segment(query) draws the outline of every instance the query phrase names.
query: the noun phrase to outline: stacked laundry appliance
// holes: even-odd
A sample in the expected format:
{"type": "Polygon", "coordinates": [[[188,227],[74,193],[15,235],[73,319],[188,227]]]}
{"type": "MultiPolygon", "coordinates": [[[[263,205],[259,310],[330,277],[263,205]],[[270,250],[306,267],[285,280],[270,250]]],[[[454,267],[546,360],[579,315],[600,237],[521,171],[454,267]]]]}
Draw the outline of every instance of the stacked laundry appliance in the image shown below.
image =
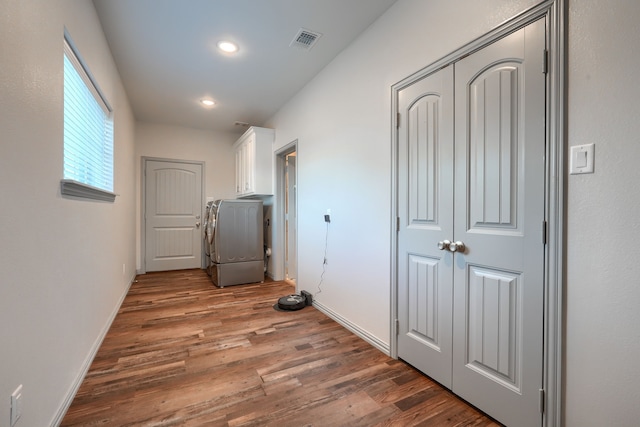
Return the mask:
{"type": "Polygon", "coordinates": [[[208,203],[206,207],[204,236],[205,240],[205,252],[207,256],[207,271],[215,285],[220,287],[264,281],[264,250],[263,227],[263,204],[261,200],[251,200],[231,199],[229,200],[218,200],[208,203]]]}

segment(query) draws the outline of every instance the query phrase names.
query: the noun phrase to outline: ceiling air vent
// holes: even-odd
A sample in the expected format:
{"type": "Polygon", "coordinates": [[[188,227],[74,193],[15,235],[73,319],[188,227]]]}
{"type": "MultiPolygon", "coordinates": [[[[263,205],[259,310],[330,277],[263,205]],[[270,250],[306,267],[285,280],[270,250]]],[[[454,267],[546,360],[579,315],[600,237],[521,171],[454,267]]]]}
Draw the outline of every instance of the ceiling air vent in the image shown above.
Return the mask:
{"type": "Polygon", "coordinates": [[[249,126],[249,123],[238,121],[234,122],[235,127],[236,126],[247,127],[249,126]]]}
{"type": "Polygon", "coordinates": [[[307,29],[301,28],[296,35],[293,40],[290,44],[290,46],[300,48],[305,50],[309,50],[313,47],[316,42],[322,35],[321,33],[313,32],[307,29]]]}

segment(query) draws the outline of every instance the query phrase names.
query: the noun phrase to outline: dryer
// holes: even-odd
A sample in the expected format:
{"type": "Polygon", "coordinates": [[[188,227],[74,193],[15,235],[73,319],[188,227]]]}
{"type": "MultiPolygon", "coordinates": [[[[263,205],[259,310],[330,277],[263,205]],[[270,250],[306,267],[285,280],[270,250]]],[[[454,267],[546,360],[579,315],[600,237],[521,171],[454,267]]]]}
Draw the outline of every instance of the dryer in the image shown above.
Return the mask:
{"type": "Polygon", "coordinates": [[[210,250],[211,268],[211,279],[215,285],[221,287],[240,284],[260,282],[264,281],[263,204],[262,200],[251,200],[231,199],[229,200],[218,200],[213,203],[209,215],[212,226],[212,242],[210,250]]]}

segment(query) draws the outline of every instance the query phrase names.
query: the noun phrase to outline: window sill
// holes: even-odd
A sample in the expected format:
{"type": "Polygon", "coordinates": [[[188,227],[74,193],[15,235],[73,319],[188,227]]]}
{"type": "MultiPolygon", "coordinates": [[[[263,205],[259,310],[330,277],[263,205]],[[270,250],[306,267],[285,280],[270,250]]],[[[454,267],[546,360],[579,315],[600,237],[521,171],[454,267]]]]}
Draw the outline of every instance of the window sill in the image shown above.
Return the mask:
{"type": "Polygon", "coordinates": [[[89,199],[111,202],[114,202],[116,194],[108,191],[72,180],[64,179],[60,181],[61,187],[61,194],[67,196],[89,199]]]}

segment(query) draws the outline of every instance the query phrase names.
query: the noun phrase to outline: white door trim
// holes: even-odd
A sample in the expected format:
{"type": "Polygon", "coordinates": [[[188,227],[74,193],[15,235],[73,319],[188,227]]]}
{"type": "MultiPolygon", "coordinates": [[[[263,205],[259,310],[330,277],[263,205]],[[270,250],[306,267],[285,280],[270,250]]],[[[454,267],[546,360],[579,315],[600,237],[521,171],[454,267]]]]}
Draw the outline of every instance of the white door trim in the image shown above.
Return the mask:
{"type": "Polygon", "coordinates": [[[546,0],[506,22],[498,27],[392,86],[391,107],[392,138],[391,165],[392,172],[391,225],[392,254],[391,259],[391,310],[390,329],[391,357],[398,358],[397,339],[398,297],[397,265],[398,241],[397,237],[398,199],[398,139],[396,128],[399,92],[416,81],[486,46],[512,32],[540,18],[545,18],[547,29],[548,71],[547,82],[546,150],[545,219],[547,224],[545,268],[544,343],[543,355],[544,363],[543,383],[544,394],[540,403],[544,406],[542,427],[558,427],[562,425],[562,369],[563,327],[564,229],[564,214],[565,198],[564,194],[565,111],[565,27],[566,13],[565,0],[546,0]]]}
{"type": "MultiPolygon", "coordinates": [[[[206,179],[205,175],[206,171],[206,163],[203,161],[194,161],[179,159],[159,158],[155,157],[141,156],[141,197],[140,238],[141,238],[140,242],[141,270],[137,273],[142,274],[146,274],[146,170],[147,162],[151,161],[160,162],[180,163],[196,165],[200,165],[202,170],[201,181],[202,194],[201,195],[201,200],[206,200],[205,195],[206,191],[205,187],[206,179]]],[[[202,252],[201,268],[206,268],[205,260],[204,249],[202,252]]],[[[204,218],[204,206],[201,206],[201,218],[204,218]]]]}

